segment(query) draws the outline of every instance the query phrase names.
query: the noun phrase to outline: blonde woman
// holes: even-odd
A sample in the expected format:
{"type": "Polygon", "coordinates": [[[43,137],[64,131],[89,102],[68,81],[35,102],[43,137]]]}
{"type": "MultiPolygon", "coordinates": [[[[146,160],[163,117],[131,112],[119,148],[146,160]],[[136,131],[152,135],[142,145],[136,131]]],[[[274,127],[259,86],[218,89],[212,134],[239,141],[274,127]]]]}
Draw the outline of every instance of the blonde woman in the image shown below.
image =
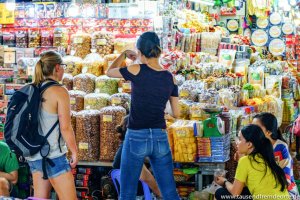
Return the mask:
{"type": "MultiPolygon", "coordinates": [[[[58,84],[47,89],[42,95],[42,101],[39,116],[39,128],[43,134],[46,134],[54,125],[59,120],[59,126],[56,126],[48,138],[49,148],[46,165],[44,166],[48,176],[48,179],[43,179],[43,166],[41,152],[29,157],[26,157],[33,177],[34,197],[49,199],[52,187],[54,188],[60,200],[77,200],[73,176],[71,172],[71,167],[74,168],[77,164],[77,150],[74,133],[71,125],[70,108],[70,101],[68,91],[63,87],[58,84]],[[71,162],[69,162],[66,157],[67,147],[68,146],[72,154],[71,162]]],[[[34,81],[34,85],[43,85],[50,81],[58,82],[62,80],[65,64],[62,63],[62,59],[60,54],[54,51],[47,51],[42,54],[35,68],[34,81]]]]}

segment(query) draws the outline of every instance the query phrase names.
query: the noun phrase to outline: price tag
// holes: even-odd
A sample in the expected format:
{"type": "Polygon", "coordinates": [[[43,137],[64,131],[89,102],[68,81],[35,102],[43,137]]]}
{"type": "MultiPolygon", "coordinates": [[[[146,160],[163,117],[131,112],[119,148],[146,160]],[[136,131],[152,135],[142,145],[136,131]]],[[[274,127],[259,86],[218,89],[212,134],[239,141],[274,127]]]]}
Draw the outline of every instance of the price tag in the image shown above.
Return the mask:
{"type": "Polygon", "coordinates": [[[103,115],[103,121],[106,122],[112,122],[112,117],[113,119],[112,115],[103,115]]]}
{"type": "Polygon", "coordinates": [[[128,83],[123,83],[123,89],[127,90],[131,90],[131,83],[126,82],[128,83]]]}
{"type": "Polygon", "coordinates": [[[54,37],[62,37],[62,34],[60,33],[58,34],[54,34],[54,37]]]}
{"type": "Polygon", "coordinates": [[[121,98],[117,97],[113,97],[112,100],[112,104],[121,104],[121,98]]]}
{"type": "Polygon", "coordinates": [[[182,137],[186,137],[188,133],[187,132],[186,130],[176,130],[175,132],[177,136],[182,137]]]}
{"type": "Polygon", "coordinates": [[[97,45],[99,45],[103,46],[107,44],[107,40],[105,39],[97,39],[97,45]]]}
{"type": "Polygon", "coordinates": [[[81,37],[75,37],[73,42],[76,44],[82,44],[83,42],[83,38],[81,37]]]}
{"type": "Polygon", "coordinates": [[[84,150],[88,150],[89,146],[89,144],[88,143],[84,143],[80,142],[79,145],[79,149],[84,150]]]}
{"type": "Polygon", "coordinates": [[[76,103],[76,98],[72,97],[71,99],[70,97],[70,103],[71,105],[75,105],[76,103]]]}

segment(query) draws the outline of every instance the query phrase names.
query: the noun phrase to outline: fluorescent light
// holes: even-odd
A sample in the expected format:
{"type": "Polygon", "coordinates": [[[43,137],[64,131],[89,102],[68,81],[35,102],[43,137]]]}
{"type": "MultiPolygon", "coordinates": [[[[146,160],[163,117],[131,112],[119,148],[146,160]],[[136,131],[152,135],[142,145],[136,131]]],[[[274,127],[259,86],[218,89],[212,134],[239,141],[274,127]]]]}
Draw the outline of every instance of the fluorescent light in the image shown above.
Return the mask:
{"type": "Polygon", "coordinates": [[[189,0],[196,3],[206,4],[204,5],[214,6],[215,3],[211,1],[199,0],[189,0]]]}
{"type": "Polygon", "coordinates": [[[292,6],[296,6],[297,3],[296,0],[290,0],[290,5],[292,6]]]}
{"type": "Polygon", "coordinates": [[[7,10],[12,11],[16,10],[15,9],[16,3],[15,5],[15,0],[7,0],[6,5],[7,10]]]}

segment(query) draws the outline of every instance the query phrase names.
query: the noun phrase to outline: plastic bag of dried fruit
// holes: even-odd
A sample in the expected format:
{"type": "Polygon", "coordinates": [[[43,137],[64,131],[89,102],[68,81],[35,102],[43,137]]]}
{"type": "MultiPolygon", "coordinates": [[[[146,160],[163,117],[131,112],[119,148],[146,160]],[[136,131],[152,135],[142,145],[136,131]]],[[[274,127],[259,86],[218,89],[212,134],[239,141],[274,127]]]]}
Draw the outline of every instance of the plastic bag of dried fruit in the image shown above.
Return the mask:
{"type": "Polygon", "coordinates": [[[71,50],[75,52],[75,56],[82,57],[80,58],[84,58],[90,53],[91,47],[91,36],[88,34],[81,32],[77,32],[77,33],[72,35],[71,38],[71,50]]]}
{"type": "Polygon", "coordinates": [[[126,109],[126,112],[129,113],[131,98],[129,94],[125,93],[115,93],[117,94],[113,94],[110,98],[110,101],[111,105],[120,106],[121,106],[126,109]]]}
{"type": "MultiPolygon", "coordinates": [[[[84,97],[86,94],[85,92],[78,90],[70,90],[69,93],[70,98],[70,102],[71,110],[78,112],[82,110],[84,110],[84,97]]],[[[74,89],[76,89],[75,87],[74,89]]]]}
{"type": "Polygon", "coordinates": [[[80,74],[74,77],[73,82],[73,87],[74,87],[78,90],[80,90],[85,92],[89,94],[89,93],[93,93],[95,89],[95,82],[96,76],[92,74],[86,73],[84,74],[80,74]]]}
{"type": "Polygon", "coordinates": [[[103,74],[103,62],[104,62],[102,57],[97,53],[95,53],[96,51],[94,48],[91,53],[86,56],[82,63],[82,73],[88,73],[96,75],[94,76],[99,76],[103,74]]]}
{"type": "Polygon", "coordinates": [[[84,99],[85,110],[86,109],[91,109],[100,110],[100,109],[105,107],[109,105],[110,103],[110,96],[108,94],[102,93],[90,93],[92,94],[87,94],[84,99]]]}
{"type": "Polygon", "coordinates": [[[65,68],[65,73],[68,73],[73,75],[74,76],[75,76],[81,73],[82,69],[82,59],[79,57],[75,57],[77,56],[69,55],[71,56],[67,56],[63,57],[63,63],[67,65],[66,70],[65,68]]]}
{"type": "Polygon", "coordinates": [[[170,133],[173,137],[173,143],[174,152],[173,150],[174,161],[181,162],[195,162],[197,152],[196,143],[196,139],[194,136],[194,125],[195,121],[183,120],[179,120],[172,124],[169,129],[170,133]]]}
{"type": "Polygon", "coordinates": [[[112,161],[119,146],[119,140],[118,135],[116,131],[116,126],[120,124],[125,116],[126,115],[126,111],[123,107],[119,106],[110,106],[108,107],[102,108],[100,111],[100,128],[101,126],[100,135],[100,161],[112,161]]]}
{"type": "Polygon", "coordinates": [[[62,83],[68,90],[72,90],[73,88],[73,76],[70,74],[65,73],[63,76],[62,83]]]}
{"type": "Polygon", "coordinates": [[[95,81],[95,87],[96,91],[98,89],[100,93],[106,93],[111,95],[117,93],[118,93],[118,87],[119,79],[115,78],[109,78],[108,76],[104,75],[103,76],[97,77],[95,81]]]}
{"type": "Polygon", "coordinates": [[[114,36],[110,33],[103,32],[99,31],[101,32],[95,32],[92,37],[92,48],[95,49],[96,49],[97,53],[98,53],[102,56],[103,56],[114,53],[113,52],[114,46],[114,36]]]}
{"type": "Polygon", "coordinates": [[[76,140],[78,151],[78,159],[81,161],[95,161],[99,160],[100,144],[100,112],[97,110],[85,110],[78,112],[76,115],[76,140]]]}

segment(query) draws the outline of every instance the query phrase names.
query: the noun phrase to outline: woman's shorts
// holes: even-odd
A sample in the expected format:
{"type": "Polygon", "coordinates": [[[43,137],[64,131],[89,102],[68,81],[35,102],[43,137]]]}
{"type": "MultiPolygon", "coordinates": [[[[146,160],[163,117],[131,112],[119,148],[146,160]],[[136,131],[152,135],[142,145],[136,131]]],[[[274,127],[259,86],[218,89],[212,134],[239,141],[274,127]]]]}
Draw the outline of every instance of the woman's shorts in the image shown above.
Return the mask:
{"type": "MultiPolygon", "coordinates": [[[[62,156],[52,159],[51,159],[55,164],[52,168],[48,162],[46,162],[46,169],[48,177],[49,178],[53,178],[57,177],[62,174],[69,172],[71,169],[69,162],[66,157],[66,155],[62,155],[62,156]]],[[[39,172],[43,173],[42,162],[42,160],[37,160],[35,161],[28,161],[29,166],[31,171],[31,173],[39,172]]]]}

